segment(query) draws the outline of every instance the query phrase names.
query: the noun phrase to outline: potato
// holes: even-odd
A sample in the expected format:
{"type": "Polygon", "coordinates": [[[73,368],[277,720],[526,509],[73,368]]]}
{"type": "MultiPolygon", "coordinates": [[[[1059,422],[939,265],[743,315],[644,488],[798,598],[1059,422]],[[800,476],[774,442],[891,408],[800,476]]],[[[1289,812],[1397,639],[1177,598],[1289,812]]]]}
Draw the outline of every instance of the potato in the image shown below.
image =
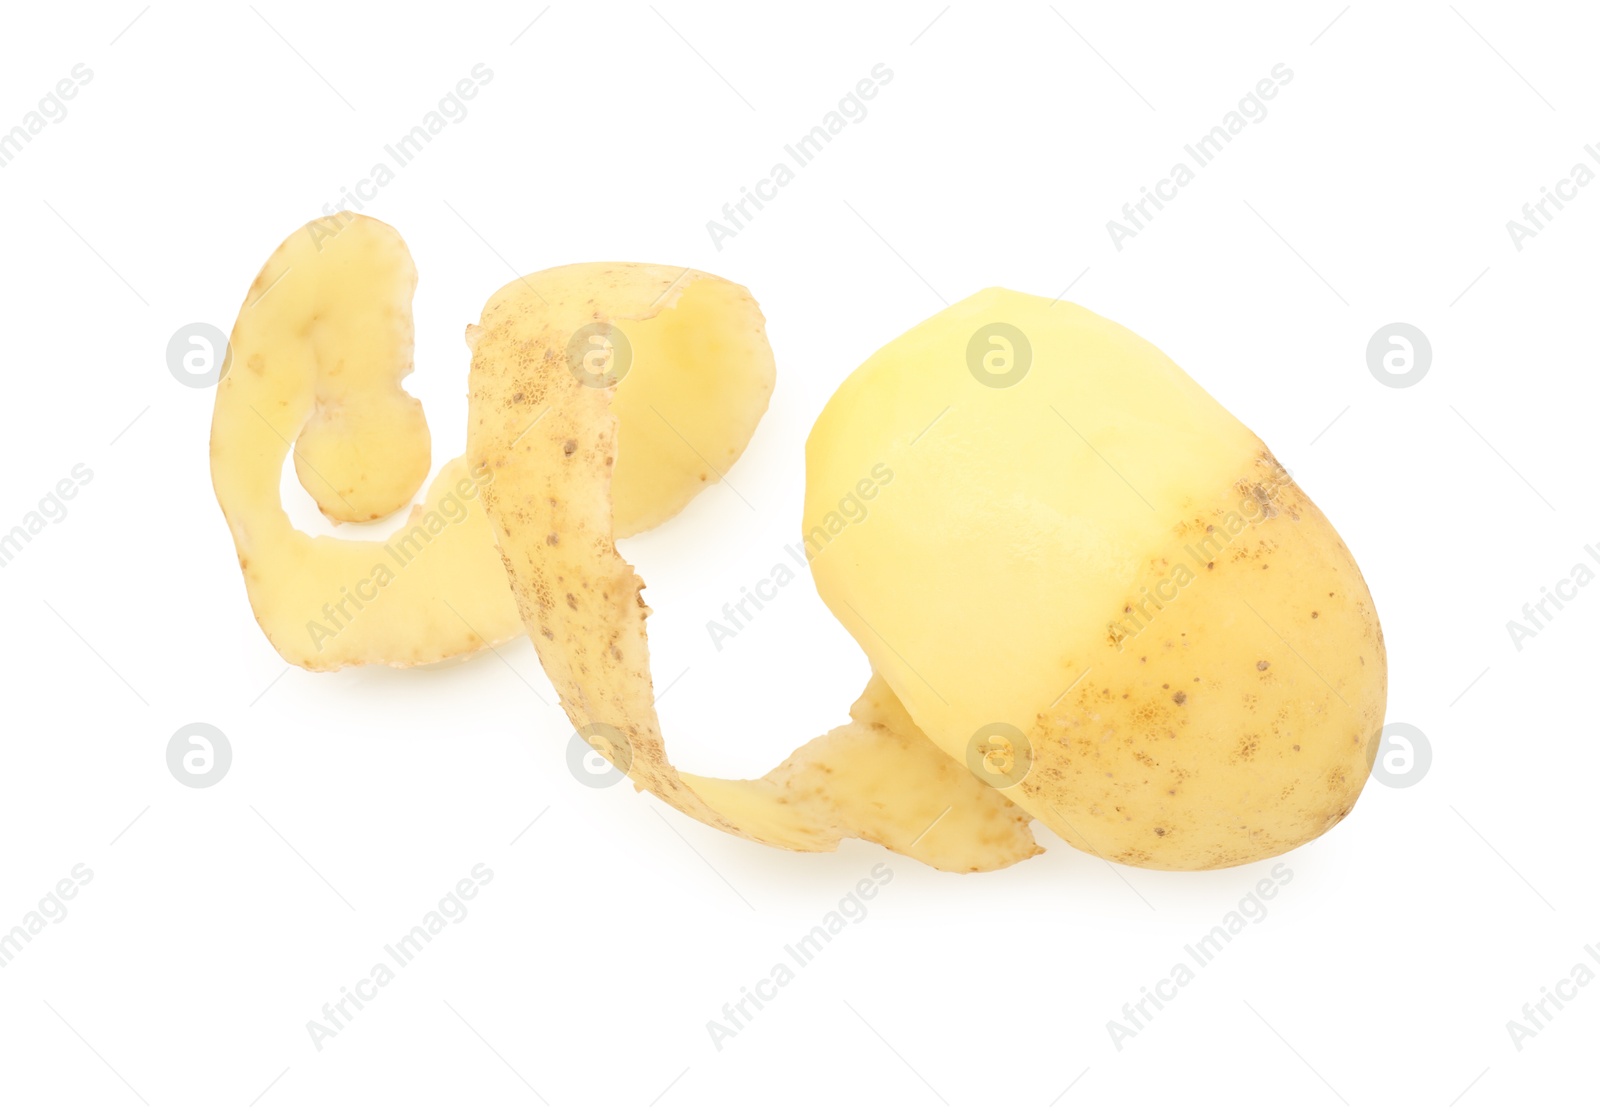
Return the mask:
{"type": "Polygon", "coordinates": [[[1369,772],[1385,702],[1385,650],[1372,599],[1350,553],[1331,526],[1257,438],[1158,350],[1126,329],[1073,305],[991,288],[950,307],[875,353],[845,382],[824,409],[807,442],[806,532],[816,587],[923,733],[1073,845],[1114,861],[1162,869],[1215,869],[1277,855],[1324,832],[1350,812],[1369,772]]]}
{"type": "Polygon", "coordinates": [[[509,284],[490,299],[472,336],[468,453],[473,469],[495,476],[484,497],[511,586],[538,654],[577,733],[647,790],[686,814],[730,833],[791,850],[830,850],[847,836],[863,837],[943,869],[969,871],[1006,866],[1039,852],[1021,810],[929,744],[883,684],[874,680],[852,710],[852,722],[808,744],[764,778],[725,781],[679,773],[669,762],[655,709],[645,625],[644,584],[614,547],[613,475],[622,475],[632,452],[629,402],[642,399],[680,432],[699,438],[692,453],[708,462],[737,455],[728,451],[729,425],[762,410],[772,381],[763,317],[747,290],[715,276],[636,264],[589,264],[548,272],[549,282],[509,284]],[[573,337],[599,324],[637,368],[619,380],[573,375],[564,354],[573,337]],[[646,395],[642,375],[656,378],[646,395]]]}

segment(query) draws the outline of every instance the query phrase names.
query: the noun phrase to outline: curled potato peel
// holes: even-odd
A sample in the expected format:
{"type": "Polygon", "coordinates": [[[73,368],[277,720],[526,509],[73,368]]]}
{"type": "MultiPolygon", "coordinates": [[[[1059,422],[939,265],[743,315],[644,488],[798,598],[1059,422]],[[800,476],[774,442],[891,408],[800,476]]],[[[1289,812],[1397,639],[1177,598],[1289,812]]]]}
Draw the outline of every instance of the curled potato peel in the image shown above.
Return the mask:
{"type": "Polygon", "coordinates": [[[310,535],[293,526],[280,498],[285,459],[293,449],[297,476],[327,514],[341,521],[371,520],[398,510],[413,495],[429,470],[430,442],[420,406],[400,385],[412,368],[411,298],[417,281],[409,253],[395,229],[372,219],[346,215],[349,221],[337,237],[318,239],[308,226],[283,242],[255,279],[231,334],[231,371],[217,386],[211,437],[212,484],[232,533],[254,614],[273,646],[289,663],[317,671],[369,663],[412,665],[442,660],[506,641],[521,630],[478,495],[490,476],[471,475],[461,457],[446,464],[404,523],[385,541],[360,541],[310,535]]]}
{"type": "MultiPolygon", "coordinates": [[[[429,472],[430,436],[420,403],[401,388],[412,369],[412,299],[417,277],[409,252],[393,227],[345,212],[332,236],[316,221],[284,240],[254,281],[231,335],[232,371],[217,387],[210,450],[214,489],[231,528],[255,616],[275,648],[291,663],[317,671],[370,663],[410,666],[445,660],[505,642],[522,630],[479,495],[495,478],[457,458],[445,463],[420,502],[386,540],[369,542],[313,536],[293,527],[280,501],[284,459],[293,452],[296,476],[327,517],[337,522],[371,521],[403,508],[429,472]]],[[[741,366],[749,388],[737,391],[699,367],[666,379],[651,368],[621,368],[617,413],[633,447],[614,481],[621,537],[648,528],[674,515],[739,456],[765,409],[775,372],[763,338],[741,366]],[[708,446],[702,458],[690,443],[708,446]]],[[[562,268],[518,280],[531,294],[539,282],[562,283],[585,268],[562,268]]],[[[607,339],[588,336],[595,348],[571,353],[575,360],[606,352],[607,339]]]]}
{"type": "Polygon", "coordinates": [[[682,775],[668,762],[654,710],[641,581],[615,551],[614,538],[667,519],[738,459],[773,389],[773,365],[761,314],[745,289],[701,272],[639,264],[581,264],[519,279],[496,294],[466,338],[473,352],[468,454],[446,464],[408,520],[385,543],[310,536],[292,526],[277,494],[285,460],[293,449],[298,477],[331,518],[364,521],[403,506],[425,473],[429,448],[419,406],[399,386],[410,369],[413,266],[398,233],[377,221],[344,214],[337,238],[296,233],[277,250],[251,289],[231,338],[234,370],[219,384],[212,435],[212,482],[233,534],[257,621],[286,660],[315,670],[367,663],[411,665],[452,658],[510,638],[524,623],[575,727],[643,787],[695,818],[763,843],[798,850],[832,850],[843,837],[863,837],[947,870],[995,869],[1038,853],[1023,811],[932,746],[876,676],[851,710],[851,721],[806,745],[766,777],[740,781],[682,775]]]}
{"type": "MultiPolygon", "coordinates": [[[[654,706],[641,579],[614,548],[613,476],[623,474],[630,448],[618,416],[628,384],[592,385],[571,374],[562,353],[568,337],[591,322],[605,322],[626,333],[636,367],[672,368],[670,381],[711,374],[733,392],[753,389],[737,369],[766,349],[764,320],[747,290],[707,274],[616,263],[571,270],[538,292],[516,281],[489,299],[473,338],[467,458],[496,477],[484,500],[519,608],[547,674],[578,733],[649,791],[686,814],[728,832],[792,850],[829,850],[845,837],[862,837],[947,870],[997,869],[1038,852],[1021,810],[929,744],[887,687],[874,678],[852,709],[852,722],[806,745],[764,778],[728,780],[682,774],[669,762],[654,706]]],[[[717,447],[694,450],[710,457],[717,447]]]]}

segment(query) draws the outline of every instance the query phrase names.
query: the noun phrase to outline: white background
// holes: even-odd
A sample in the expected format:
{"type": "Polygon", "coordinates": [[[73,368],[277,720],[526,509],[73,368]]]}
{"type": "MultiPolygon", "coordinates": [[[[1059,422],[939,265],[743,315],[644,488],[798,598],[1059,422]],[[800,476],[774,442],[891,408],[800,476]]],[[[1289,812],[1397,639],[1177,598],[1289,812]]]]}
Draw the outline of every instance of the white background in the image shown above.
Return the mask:
{"type": "Polygon", "coordinates": [[[0,173],[0,299],[6,323],[0,533],[81,462],[95,477],[0,575],[7,764],[0,785],[0,932],[18,923],[79,862],[94,879],[0,974],[0,1107],[32,1109],[657,1108],[1460,1108],[1591,1102],[1600,988],[1587,987],[1518,1051],[1506,1024],[1600,945],[1594,862],[1596,586],[1518,650],[1505,625],[1600,543],[1593,496],[1595,242],[1600,186],[1589,186],[1518,252],[1505,225],[1600,142],[1594,14],[1568,6],[1420,5],[878,5],[438,6],[428,18],[314,4],[133,3],[10,6],[4,18],[0,130],[10,129],[79,62],[94,78],[0,173]],[[456,667],[314,675],[286,669],[254,624],[206,468],[211,394],[173,381],[166,342],[188,322],[230,323],[272,248],[356,181],[478,62],[494,77],[457,121],[366,208],[405,235],[419,267],[415,391],[429,408],[437,463],[464,444],[467,322],[512,274],[580,260],[631,259],[705,268],[749,285],[765,308],[780,372],[771,410],[729,481],[656,533],[624,545],[646,579],[663,724],[682,768],[752,776],[843,718],[868,669],[803,579],[718,653],[704,625],[798,535],[804,435],[833,389],[867,354],[950,302],[991,284],[1077,301],[1151,338],[1266,441],[1338,527],[1371,583],[1391,653],[1389,720],[1415,724],[1430,739],[1434,765],[1414,788],[1370,786],[1345,824],[1282,859],[1294,878],[1231,946],[1120,1051],[1106,1027],[1235,907],[1272,864],[1188,876],[1109,867],[1035,828],[1048,853],[991,876],[947,876],[857,842],[832,855],[789,855],[715,833],[624,787],[595,791],[567,771],[567,724],[526,640],[456,667]],[[305,1027],[480,861],[495,873],[469,911],[319,1052],[305,1027]],[[894,77],[855,123],[720,252],[704,227],[880,62],[894,77]],[[1138,236],[1115,249],[1105,226],[1280,62],[1295,76],[1254,123],[1138,236]],[[719,1051],[705,1027],[881,861],[894,879],[831,947],[719,1051]],[[165,766],[168,737],[194,720],[226,731],[235,762],[215,788],[184,788],[165,766]],[[1369,337],[1396,320],[1426,331],[1434,365],[1408,390],[1379,384],[1365,365],[1369,337]]]}

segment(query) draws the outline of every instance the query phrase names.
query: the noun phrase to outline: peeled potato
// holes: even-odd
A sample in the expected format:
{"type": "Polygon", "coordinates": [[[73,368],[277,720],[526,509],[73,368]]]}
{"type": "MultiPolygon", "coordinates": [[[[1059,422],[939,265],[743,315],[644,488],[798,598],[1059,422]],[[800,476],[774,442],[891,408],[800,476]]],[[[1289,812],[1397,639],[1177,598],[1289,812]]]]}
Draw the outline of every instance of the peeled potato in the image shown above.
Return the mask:
{"type": "Polygon", "coordinates": [[[1279,854],[1322,833],[1350,812],[1368,774],[1385,703],[1385,650],[1372,599],[1350,553],[1331,526],[1256,437],[1158,350],[1126,329],[1073,305],[991,288],[952,306],[875,353],[842,384],[808,438],[805,529],[820,594],[927,736],[1073,845],[1114,861],[1162,869],[1204,869],[1240,864],[1279,854]],[[876,493],[855,522],[839,504],[877,469],[876,493]]]}

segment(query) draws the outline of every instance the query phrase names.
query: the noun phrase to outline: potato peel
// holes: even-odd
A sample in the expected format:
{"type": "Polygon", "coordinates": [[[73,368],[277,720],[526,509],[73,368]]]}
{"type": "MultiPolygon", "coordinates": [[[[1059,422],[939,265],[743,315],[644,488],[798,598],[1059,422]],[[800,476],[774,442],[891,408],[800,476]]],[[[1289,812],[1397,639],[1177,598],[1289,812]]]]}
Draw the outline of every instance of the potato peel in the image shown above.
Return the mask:
{"type": "Polygon", "coordinates": [[[526,625],[574,726],[643,788],[712,826],[777,847],[831,851],[844,837],[861,837],[947,870],[996,869],[1038,853],[1024,812],[932,746],[876,674],[852,709],[850,722],[807,744],[764,778],[732,781],[681,774],[668,762],[653,706],[641,582],[615,550],[614,539],[668,519],[739,457],[768,403],[775,372],[760,313],[745,289],[698,271],[638,264],[581,264],[520,278],[492,298],[482,323],[466,329],[474,367],[469,455],[448,462],[406,519],[384,542],[315,537],[293,527],[279,497],[284,465],[293,451],[296,476],[327,517],[337,522],[379,519],[405,505],[427,474],[431,443],[420,405],[400,386],[412,368],[413,261],[396,230],[371,218],[344,214],[297,231],[274,252],[251,287],[231,336],[232,370],[217,387],[211,439],[212,484],[232,533],[256,620],[285,660],[313,671],[374,663],[408,667],[458,657],[511,639],[526,625]],[[628,366],[604,367],[616,380],[588,386],[578,374],[601,349],[577,344],[616,325],[624,335],[603,335],[606,356],[629,350],[628,366]]]}
{"type": "Polygon", "coordinates": [[[315,222],[290,236],[272,255],[252,285],[231,335],[232,366],[217,388],[210,442],[214,491],[231,529],[255,617],[275,648],[289,663],[317,671],[362,664],[420,665],[466,654],[509,640],[522,628],[506,586],[478,490],[493,477],[469,474],[463,457],[446,464],[407,520],[382,542],[312,536],[294,527],[282,505],[280,487],[286,458],[294,446],[297,473],[327,514],[342,520],[367,520],[389,514],[408,500],[427,473],[430,447],[420,405],[400,387],[412,364],[411,300],[417,277],[408,251],[395,229],[376,220],[344,214],[345,224],[336,236],[318,235],[315,222]]]}
{"type": "Polygon", "coordinates": [[[619,440],[614,398],[623,387],[590,385],[575,375],[566,355],[570,338],[585,325],[605,321],[627,333],[635,360],[738,359],[738,344],[765,349],[764,320],[747,290],[712,275],[638,264],[597,264],[565,269],[560,283],[511,283],[491,298],[473,335],[467,459],[496,478],[485,490],[485,506],[524,622],[567,715],[580,734],[637,783],[680,811],[713,827],[771,845],[808,852],[833,849],[844,836],[863,837],[946,870],[996,869],[1038,853],[1022,810],[928,743],[885,686],[875,679],[853,709],[853,722],[817,739],[759,781],[731,781],[680,774],[668,760],[654,704],[642,580],[615,549],[612,476],[628,446],[619,440]],[[716,353],[695,340],[720,337],[716,353]]]}

